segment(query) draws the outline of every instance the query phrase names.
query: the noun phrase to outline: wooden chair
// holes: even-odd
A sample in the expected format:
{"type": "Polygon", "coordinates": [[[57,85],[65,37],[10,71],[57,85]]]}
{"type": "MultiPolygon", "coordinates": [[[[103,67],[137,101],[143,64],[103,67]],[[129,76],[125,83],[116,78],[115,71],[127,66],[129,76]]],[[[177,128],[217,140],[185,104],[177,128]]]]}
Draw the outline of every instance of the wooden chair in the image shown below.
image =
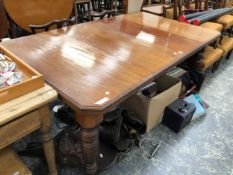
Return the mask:
{"type": "Polygon", "coordinates": [[[173,4],[167,7],[164,6],[163,9],[163,17],[165,17],[171,19],[177,20],[178,18],[178,16],[182,15],[184,10],[185,10],[185,7],[182,1],[173,0],[173,4]]]}
{"type": "Polygon", "coordinates": [[[125,4],[129,2],[125,0],[116,0],[114,1],[115,13],[118,14],[125,14],[127,10],[126,8],[128,5],[129,4],[125,4]]]}
{"type": "Polygon", "coordinates": [[[229,59],[233,49],[233,38],[231,38],[233,27],[233,16],[229,14],[225,15],[224,15],[216,19],[216,22],[222,25],[223,27],[223,34],[221,40],[221,42],[219,44],[219,48],[223,49],[224,53],[225,54],[227,59],[229,59]],[[227,35],[229,36],[226,36],[227,35]]]}
{"type": "Polygon", "coordinates": [[[71,18],[73,19],[69,19],[55,20],[53,21],[43,25],[29,25],[31,29],[33,34],[38,33],[35,31],[49,31],[47,30],[52,29],[56,27],[58,29],[62,27],[73,25],[75,22],[75,17],[71,18]]]}
{"type": "Polygon", "coordinates": [[[223,25],[221,24],[216,23],[212,22],[207,22],[200,25],[201,27],[208,28],[212,30],[216,30],[217,31],[222,32],[222,36],[220,40],[216,43],[215,43],[214,47],[210,47],[210,46],[206,48],[203,55],[204,63],[204,70],[210,66],[211,65],[213,65],[212,69],[213,73],[218,67],[222,58],[222,57],[226,56],[226,57],[228,60],[230,56],[233,48],[233,38],[231,38],[228,36],[224,36],[223,29],[223,25]]]}
{"type": "Polygon", "coordinates": [[[219,48],[216,48],[209,46],[207,47],[206,47],[203,53],[203,58],[204,68],[201,70],[205,70],[211,66],[212,66],[212,72],[214,73],[217,69],[224,54],[223,50],[219,48]]]}
{"type": "Polygon", "coordinates": [[[233,48],[233,40],[232,36],[233,22],[233,16],[231,15],[226,15],[222,16],[215,21],[217,22],[223,26],[223,32],[221,40],[218,46],[220,48],[224,51],[224,55],[226,56],[226,59],[229,59],[231,55],[233,48]]]}
{"type": "MultiPolygon", "coordinates": [[[[212,72],[214,73],[217,69],[223,56],[224,56],[224,51],[220,48],[218,47],[219,41],[220,40],[218,40],[213,43],[205,48],[203,50],[191,57],[187,63],[190,67],[192,67],[201,71],[205,71],[206,70],[212,66],[212,72]]],[[[211,22],[207,22],[203,24],[202,23],[201,27],[206,28],[213,30],[219,31],[221,32],[223,27],[221,26],[223,25],[211,22]]]]}
{"type": "Polygon", "coordinates": [[[230,28],[230,26],[233,26],[227,23],[206,22],[202,24],[199,26],[213,30],[215,30],[222,33],[221,38],[212,45],[214,46],[210,46],[206,47],[202,53],[202,65],[201,69],[204,70],[205,70],[211,66],[212,64],[212,72],[215,72],[219,65],[221,60],[225,55],[226,59],[229,59],[233,49],[233,38],[230,37],[232,36],[227,36],[225,32],[223,31],[227,28],[230,28]]]}
{"type": "MultiPolygon", "coordinates": [[[[204,63],[204,70],[213,65],[212,68],[212,72],[215,72],[217,69],[223,56],[224,56],[224,52],[222,48],[217,47],[221,41],[221,38],[214,43],[213,42],[213,46],[208,46],[205,50],[203,55],[204,63]]],[[[202,24],[199,26],[206,28],[217,31],[222,33],[223,29],[223,26],[220,24],[212,22],[206,22],[202,24]]]]}
{"type": "Polygon", "coordinates": [[[215,48],[211,46],[208,46],[201,51],[196,54],[186,61],[187,66],[188,66],[202,72],[206,70],[212,66],[212,72],[214,73],[217,69],[222,58],[224,53],[222,49],[218,48],[215,48]]]}
{"type": "Polygon", "coordinates": [[[165,0],[161,0],[159,4],[158,3],[154,4],[153,1],[151,4],[150,1],[144,0],[143,1],[141,7],[141,12],[145,12],[156,15],[162,16],[163,14],[163,7],[167,7],[166,8],[171,6],[171,4],[165,4],[165,0]]]}
{"type": "Polygon", "coordinates": [[[105,16],[110,17],[115,15],[115,10],[113,4],[114,0],[92,0],[92,4],[91,19],[93,20],[97,18],[98,19],[103,19],[105,16]]]}
{"type": "Polygon", "coordinates": [[[85,20],[91,21],[91,0],[74,0],[74,11],[75,15],[76,23],[78,23],[78,17],[81,23],[82,22],[85,20]]]}
{"type": "Polygon", "coordinates": [[[182,0],[175,0],[177,1],[173,1],[173,4],[167,7],[165,5],[163,8],[163,16],[170,19],[175,19],[176,21],[180,15],[193,13],[206,10],[208,9],[208,0],[203,1],[201,0],[195,0],[191,1],[187,0],[186,1],[182,0]]]}
{"type": "Polygon", "coordinates": [[[194,13],[207,10],[209,7],[212,8],[213,8],[214,5],[212,5],[212,2],[208,0],[190,0],[192,1],[186,0],[183,5],[184,7],[183,14],[187,14],[194,13]]]}
{"type": "Polygon", "coordinates": [[[223,36],[222,42],[220,43],[219,43],[218,47],[223,50],[224,54],[226,57],[226,59],[229,59],[231,55],[233,48],[233,38],[232,38],[229,36],[223,36]]]}
{"type": "Polygon", "coordinates": [[[224,15],[216,19],[216,22],[223,25],[223,29],[225,33],[227,32],[231,33],[233,25],[233,16],[228,14],[226,15],[224,15]]]}

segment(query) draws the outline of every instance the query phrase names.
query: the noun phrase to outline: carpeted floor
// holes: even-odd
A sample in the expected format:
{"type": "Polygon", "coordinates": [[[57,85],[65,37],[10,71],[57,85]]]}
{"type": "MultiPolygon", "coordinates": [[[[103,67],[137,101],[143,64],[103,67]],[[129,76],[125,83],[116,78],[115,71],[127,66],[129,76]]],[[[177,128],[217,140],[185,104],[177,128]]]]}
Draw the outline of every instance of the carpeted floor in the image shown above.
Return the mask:
{"type": "MultiPolygon", "coordinates": [[[[194,121],[177,135],[164,126],[160,125],[144,136],[152,139],[155,143],[159,143],[160,147],[154,158],[150,159],[145,158],[142,152],[139,148],[135,148],[122,160],[111,168],[98,174],[103,175],[233,175],[233,95],[233,54],[229,61],[223,60],[218,70],[213,74],[209,71],[201,92],[201,97],[208,103],[210,107],[206,116],[194,121]]],[[[44,163],[39,159],[24,158],[23,159],[29,167],[33,170],[34,174],[40,174],[38,169],[42,169],[44,163]]],[[[83,170],[79,168],[72,169],[70,168],[59,168],[59,175],[69,175],[84,174],[83,170]]]]}

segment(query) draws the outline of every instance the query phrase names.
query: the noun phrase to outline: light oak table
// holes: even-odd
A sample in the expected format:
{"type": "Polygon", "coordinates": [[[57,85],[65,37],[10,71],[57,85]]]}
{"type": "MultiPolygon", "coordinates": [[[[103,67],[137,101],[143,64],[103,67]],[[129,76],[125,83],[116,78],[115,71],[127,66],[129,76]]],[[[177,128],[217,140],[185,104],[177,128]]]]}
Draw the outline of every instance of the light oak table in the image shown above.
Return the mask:
{"type": "Polygon", "coordinates": [[[116,17],[109,19],[100,20],[42,33],[13,40],[2,43],[2,45],[21,58],[27,63],[44,75],[46,81],[57,90],[61,99],[74,109],[75,113],[75,119],[81,126],[81,142],[87,174],[95,174],[97,170],[97,161],[99,141],[99,131],[98,126],[103,120],[103,114],[107,111],[115,107],[135,93],[146,84],[152,81],[163,74],[172,67],[177,65],[221,36],[219,32],[206,29],[196,26],[188,25],[147,13],[134,13],[116,17]]]}
{"type": "MultiPolygon", "coordinates": [[[[7,102],[0,105],[0,156],[0,160],[12,160],[14,156],[12,156],[11,151],[8,150],[7,146],[38,129],[40,129],[42,133],[41,137],[44,151],[50,172],[51,175],[56,175],[57,173],[55,162],[54,146],[51,134],[51,119],[50,112],[47,104],[53,101],[57,98],[57,92],[47,85],[45,86],[39,89],[10,101],[7,102]]],[[[12,169],[19,168],[17,163],[12,164],[10,165],[5,161],[6,166],[4,166],[12,169]]],[[[2,167],[0,172],[4,171],[2,167]]]]}
{"type": "Polygon", "coordinates": [[[0,174],[3,175],[32,175],[31,171],[28,169],[19,157],[10,147],[6,147],[6,148],[0,150],[0,165],[1,163],[0,174]]]}

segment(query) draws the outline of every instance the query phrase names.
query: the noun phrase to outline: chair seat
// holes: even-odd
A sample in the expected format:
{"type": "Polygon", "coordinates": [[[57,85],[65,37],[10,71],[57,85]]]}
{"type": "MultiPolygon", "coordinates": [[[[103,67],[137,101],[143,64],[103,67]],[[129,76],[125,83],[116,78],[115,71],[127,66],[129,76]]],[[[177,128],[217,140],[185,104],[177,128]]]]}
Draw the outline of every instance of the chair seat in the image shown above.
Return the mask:
{"type": "Polygon", "coordinates": [[[230,28],[233,24],[233,16],[231,15],[224,15],[216,19],[216,22],[222,24],[224,29],[226,29],[230,28]]]}
{"type": "Polygon", "coordinates": [[[206,22],[202,24],[199,26],[213,30],[215,30],[221,32],[223,28],[222,24],[220,24],[212,22],[206,22]]]}
{"type": "Polygon", "coordinates": [[[203,58],[204,66],[204,70],[215,63],[217,61],[222,57],[223,53],[224,53],[222,49],[216,48],[216,49],[212,47],[208,46],[209,47],[205,48],[203,56],[204,60],[203,58]]]}
{"type": "Polygon", "coordinates": [[[91,16],[95,18],[99,18],[100,17],[101,18],[108,14],[113,14],[114,12],[114,10],[105,10],[101,12],[91,11],[91,16]]]}
{"type": "Polygon", "coordinates": [[[224,51],[224,54],[226,54],[233,49],[233,38],[231,38],[228,36],[224,36],[222,40],[222,44],[220,45],[219,43],[218,47],[224,51]]]}

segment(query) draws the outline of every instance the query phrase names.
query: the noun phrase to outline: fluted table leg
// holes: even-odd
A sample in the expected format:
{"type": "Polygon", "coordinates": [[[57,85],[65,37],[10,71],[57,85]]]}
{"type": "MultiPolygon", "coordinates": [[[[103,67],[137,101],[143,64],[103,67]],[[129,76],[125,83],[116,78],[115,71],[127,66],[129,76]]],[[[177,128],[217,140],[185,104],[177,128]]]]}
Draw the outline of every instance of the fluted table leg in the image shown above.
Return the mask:
{"type": "Polygon", "coordinates": [[[97,127],[89,129],[83,128],[81,128],[81,137],[82,151],[84,156],[85,162],[86,173],[89,175],[91,175],[96,174],[97,170],[97,159],[99,147],[99,128],[97,125],[97,127]]]}

